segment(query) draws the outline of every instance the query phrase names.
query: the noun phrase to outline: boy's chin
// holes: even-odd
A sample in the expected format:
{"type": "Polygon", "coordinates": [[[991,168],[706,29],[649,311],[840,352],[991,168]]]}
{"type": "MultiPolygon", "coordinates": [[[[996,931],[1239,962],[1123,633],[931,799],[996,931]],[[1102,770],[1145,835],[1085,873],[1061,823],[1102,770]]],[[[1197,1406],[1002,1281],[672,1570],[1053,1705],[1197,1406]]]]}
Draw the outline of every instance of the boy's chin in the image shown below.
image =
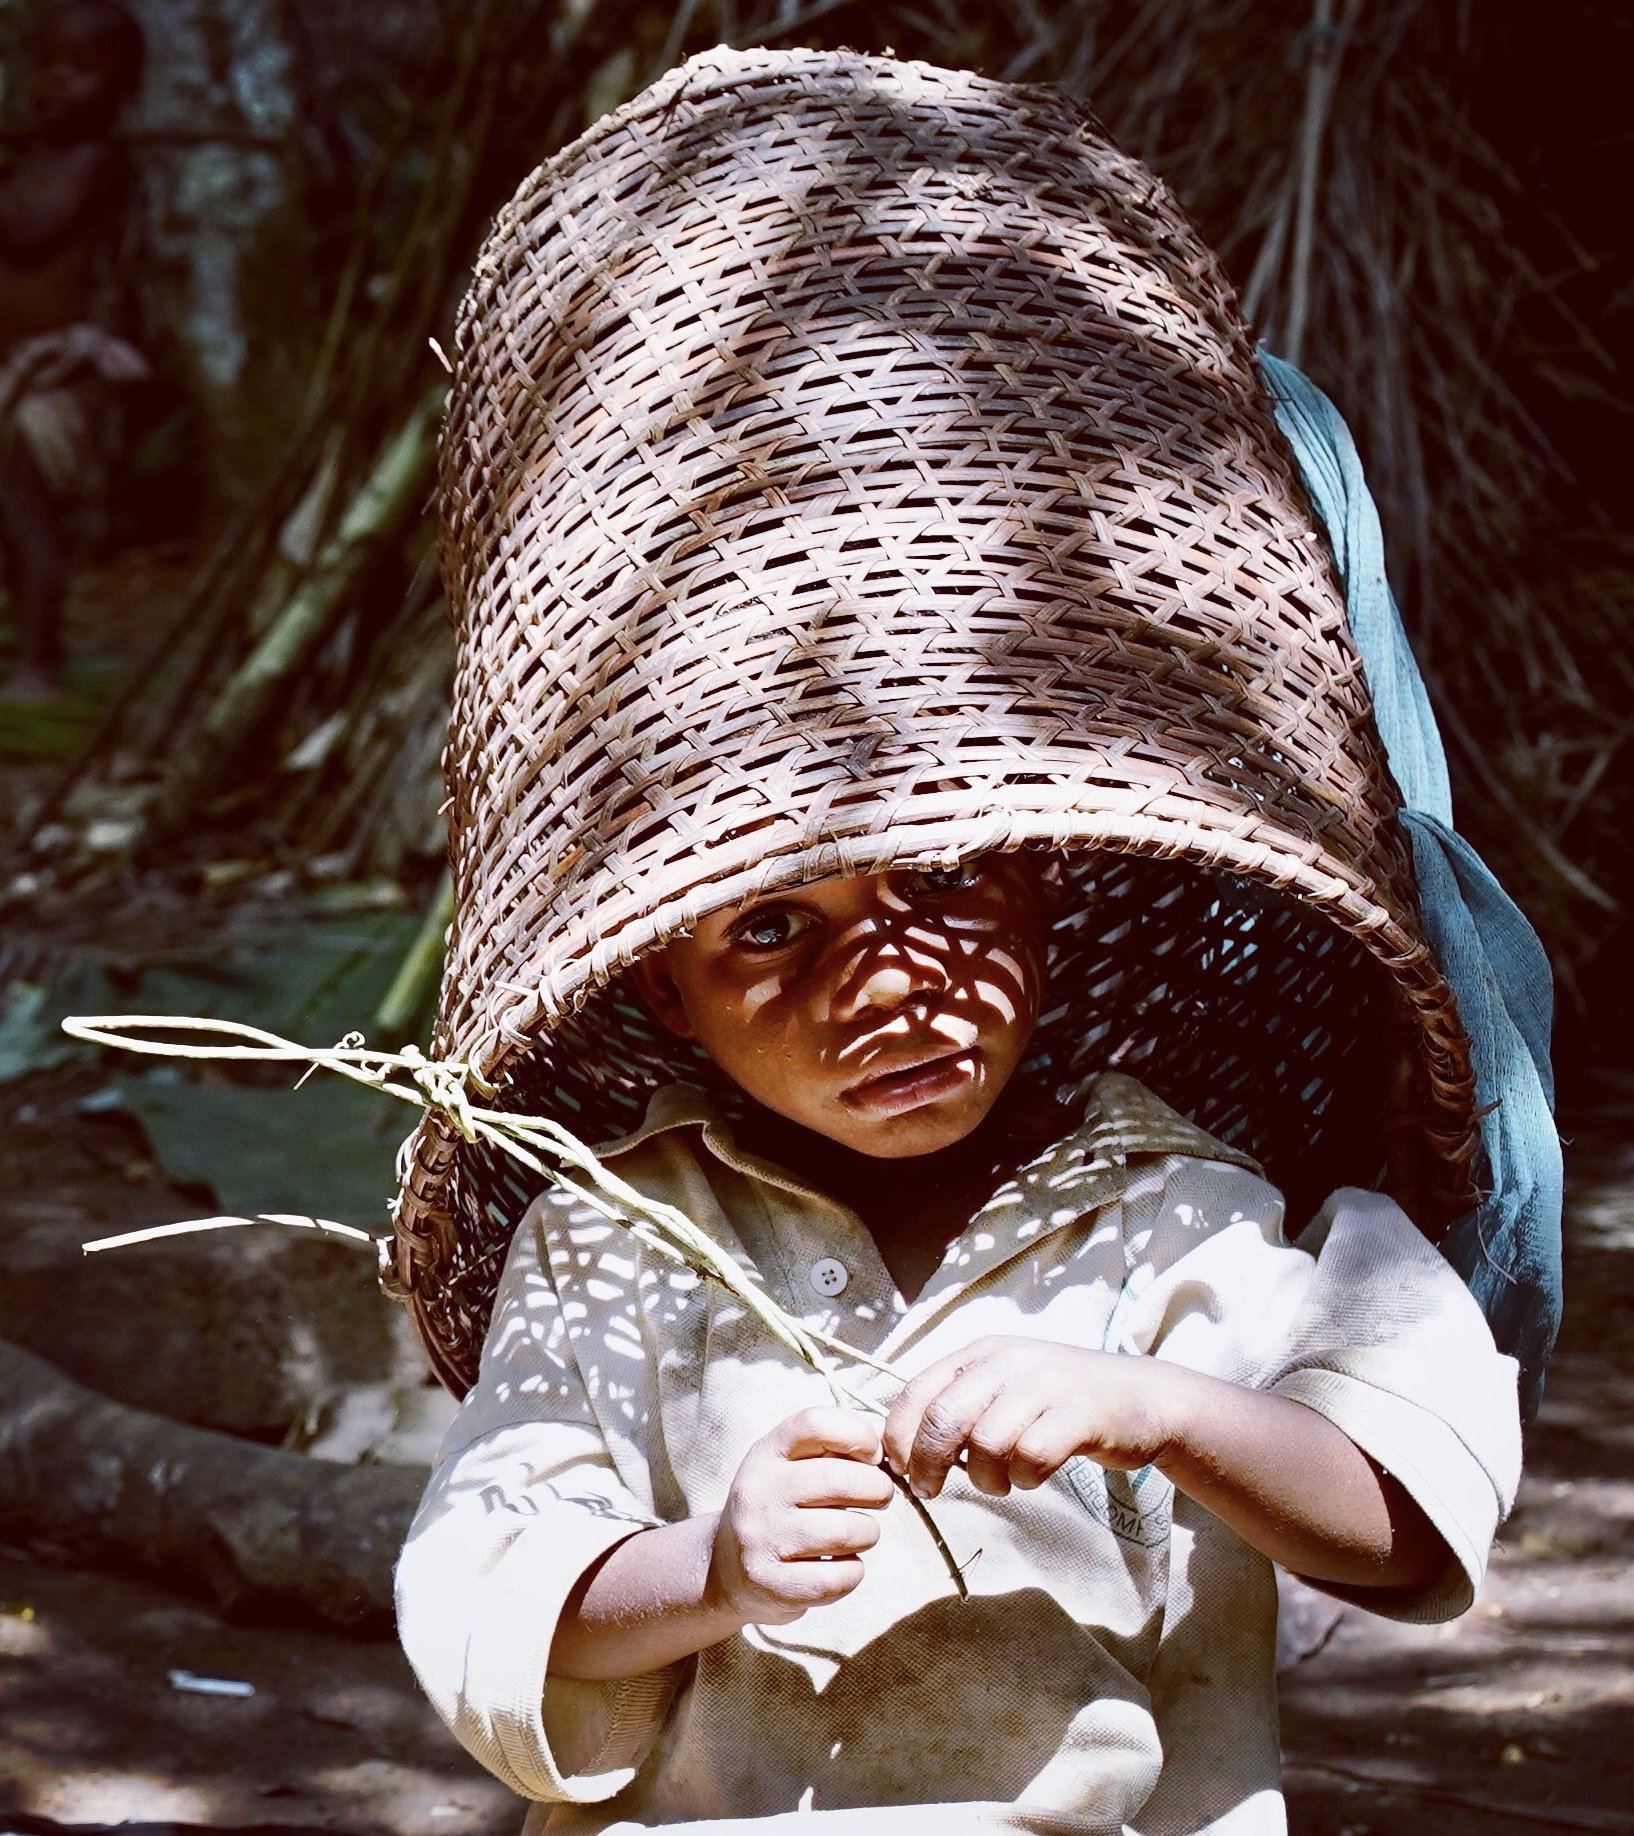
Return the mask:
{"type": "Polygon", "coordinates": [[[884,1160],[916,1159],[954,1146],[971,1135],[984,1121],[994,1105],[992,1099],[976,1105],[961,1105],[956,1109],[930,1104],[916,1110],[874,1120],[848,1118],[843,1129],[830,1125],[819,1130],[829,1138],[866,1157],[884,1160]]]}

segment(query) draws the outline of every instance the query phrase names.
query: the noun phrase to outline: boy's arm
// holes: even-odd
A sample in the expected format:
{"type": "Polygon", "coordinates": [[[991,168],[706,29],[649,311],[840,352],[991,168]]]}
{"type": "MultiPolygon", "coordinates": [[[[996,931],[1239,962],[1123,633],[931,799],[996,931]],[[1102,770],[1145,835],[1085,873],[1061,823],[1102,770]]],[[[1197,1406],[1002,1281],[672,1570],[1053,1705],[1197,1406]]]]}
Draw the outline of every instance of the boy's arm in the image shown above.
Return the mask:
{"type": "Polygon", "coordinates": [[[435,1708],[471,1755],[520,1796],[545,1802],[598,1802],[623,1789],[659,1737],[681,1677],[665,1669],[604,1682],[551,1678],[548,1665],[554,1636],[575,1587],[615,1548],[658,1522],[642,1445],[626,1446],[623,1466],[615,1459],[581,1371],[537,1211],[519,1225],[507,1257],[478,1376],[446,1438],[397,1564],[397,1627],[405,1652],[435,1708]]]}
{"type": "Polygon", "coordinates": [[[548,1674],[588,1681],[605,1681],[657,1671],[737,1632],[748,1622],[709,1601],[708,1574],[718,1518],[700,1516],[640,1531],[614,1547],[584,1575],[563,1606],[549,1655],[548,1674]]]}
{"type": "Polygon", "coordinates": [[[1443,1541],[1411,1498],[1335,1425],[1303,1404],[1154,1358],[1126,1356],[1019,1338],[984,1339],[921,1372],[900,1394],[885,1428],[886,1456],[921,1496],[935,1497],[954,1461],[963,1455],[971,1482],[990,1495],[1037,1486],[1077,1454],[1125,1471],[1153,1465],[1266,1556],[1313,1579],[1354,1587],[1410,1588],[1428,1586],[1447,1559],[1443,1541]]]}
{"type": "Polygon", "coordinates": [[[0,185],[0,255],[15,267],[26,270],[47,262],[75,237],[104,198],[111,157],[106,147],[87,144],[28,159],[0,185]]]}
{"type": "Polygon", "coordinates": [[[1293,1572],[1314,1580],[1351,1586],[1415,1590],[1430,1587],[1447,1562],[1447,1546],[1409,1493],[1327,1418],[1299,1402],[1162,1364],[1171,1381],[1194,1392],[1180,1401],[1183,1426],[1158,1466],[1179,1488],[1223,1520],[1249,1544],[1293,1572]]]}
{"type": "Polygon", "coordinates": [[[1480,1309],[1456,1272],[1388,1198],[1342,1188],[1291,1246],[1280,1233],[1281,1200],[1265,1182],[1241,1167],[1174,1156],[1122,1204],[1128,1276],[1108,1330],[1116,1354],[1015,1342],[1008,1358],[975,1357],[976,1347],[915,1379],[887,1425],[886,1452],[900,1470],[928,1425],[927,1472],[944,1472],[963,1436],[974,1484],[996,1491],[1010,1469],[1026,1484],[1077,1450],[1115,1467],[1159,1463],[1179,1486],[1267,1554],[1386,1615],[1425,1621],[1455,1615],[1473,1600],[1496,1527],[1512,1501],[1521,1463],[1515,1361],[1498,1353],[1480,1309]]]}
{"type": "Polygon", "coordinates": [[[881,1508],[892,1498],[892,1483],[879,1468],[880,1424],[861,1413],[830,1407],[804,1410],[786,1419],[744,1456],[723,1510],[644,1530],[617,1544],[586,1573],[563,1607],[550,1652],[549,1673],[589,1682],[645,1675],[730,1637],[751,1623],[787,1625],[808,1609],[850,1594],[862,1577],[861,1553],[878,1542],[878,1523],[867,1512],[881,1508]]]}

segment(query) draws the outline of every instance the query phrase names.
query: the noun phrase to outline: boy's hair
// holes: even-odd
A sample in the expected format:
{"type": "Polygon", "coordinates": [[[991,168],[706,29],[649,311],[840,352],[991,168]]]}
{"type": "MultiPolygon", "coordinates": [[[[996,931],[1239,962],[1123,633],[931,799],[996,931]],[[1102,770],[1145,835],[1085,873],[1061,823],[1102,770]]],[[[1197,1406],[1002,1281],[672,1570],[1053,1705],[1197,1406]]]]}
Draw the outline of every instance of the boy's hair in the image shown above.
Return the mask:
{"type": "MultiPolygon", "coordinates": [[[[710,1072],[658,1031],[620,984],[623,967],[712,911],[802,881],[1024,846],[1064,850],[1067,893],[1054,933],[1053,1007],[1036,1035],[1047,1081],[1067,1096],[1107,1064],[1135,1071],[1204,1126],[1248,1146],[1300,1203],[1316,1177],[1370,1179],[1383,1157],[1381,1027],[1400,997],[1425,1070],[1420,1127],[1452,1184],[1474,1138],[1467,1053],[1450,996],[1420,933],[1407,855],[1340,593],[1221,269],[1159,180],[1115,148],[1081,107],[1049,92],[852,53],[714,51],[674,72],[534,173],[497,221],[461,314],[443,455],[444,565],[461,653],[447,761],[457,908],[437,1044],[520,1109],[543,1110],[591,1140],[624,1131],[657,1084],[710,1072]]],[[[501,1245],[530,1195],[433,1116],[412,1144],[399,1214],[399,1266],[440,1369],[468,1381],[501,1245]]]]}

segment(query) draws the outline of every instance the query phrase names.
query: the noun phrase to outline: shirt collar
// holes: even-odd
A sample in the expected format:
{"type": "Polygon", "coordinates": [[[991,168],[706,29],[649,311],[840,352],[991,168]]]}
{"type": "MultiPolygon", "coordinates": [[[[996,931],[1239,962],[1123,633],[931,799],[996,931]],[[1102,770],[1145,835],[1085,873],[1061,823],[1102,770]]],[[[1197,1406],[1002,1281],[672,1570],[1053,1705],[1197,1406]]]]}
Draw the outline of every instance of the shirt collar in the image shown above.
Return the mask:
{"type": "MultiPolygon", "coordinates": [[[[1087,1090],[1083,1123],[1000,1183],[949,1244],[941,1264],[897,1319],[878,1318],[869,1334],[855,1318],[829,1322],[879,1357],[894,1358],[908,1339],[925,1330],[975,1284],[986,1280],[1018,1257],[1030,1255],[1058,1231],[1120,1198],[1142,1165],[1174,1154],[1259,1169],[1253,1160],[1189,1123],[1133,1078],[1105,1072],[1087,1090]]],[[[731,1120],[718,1099],[695,1087],[671,1085],[655,1093],[640,1129],[597,1152],[612,1160],[663,1134],[696,1129],[698,1145],[720,1164],[765,1187],[779,1189],[862,1230],[867,1228],[838,1201],[773,1163],[746,1153],[736,1142],[731,1120]]],[[[799,1230],[799,1212],[785,1218],[781,1230],[799,1230]]]]}
{"type": "Polygon", "coordinates": [[[671,1083],[658,1088],[651,1097],[641,1123],[631,1133],[595,1148],[596,1157],[606,1162],[621,1157],[658,1135],[685,1127],[702,1126],[707,1132],[727,1122],[725,1111],[717,1099],[701,1088],[679,1083],[671,1083]]]}

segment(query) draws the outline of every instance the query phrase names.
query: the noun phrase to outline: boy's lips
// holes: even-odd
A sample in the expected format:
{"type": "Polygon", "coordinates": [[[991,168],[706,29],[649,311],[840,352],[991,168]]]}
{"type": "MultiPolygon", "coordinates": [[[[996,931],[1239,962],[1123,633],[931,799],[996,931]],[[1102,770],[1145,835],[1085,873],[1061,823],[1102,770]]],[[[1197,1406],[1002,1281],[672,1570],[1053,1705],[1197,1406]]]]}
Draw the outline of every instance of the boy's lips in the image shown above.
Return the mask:
{"type": "Polygon", "coordinates": [[[888,1115],[906,1111],[969,1082],[974,1073],[976,1053],[973,1047],[940,1050],[932,1056],[919,1058],[905,1066],[875,1075],[841,1092],[841,1100],[848,1106],[875,1115],[888,1115]]]}

